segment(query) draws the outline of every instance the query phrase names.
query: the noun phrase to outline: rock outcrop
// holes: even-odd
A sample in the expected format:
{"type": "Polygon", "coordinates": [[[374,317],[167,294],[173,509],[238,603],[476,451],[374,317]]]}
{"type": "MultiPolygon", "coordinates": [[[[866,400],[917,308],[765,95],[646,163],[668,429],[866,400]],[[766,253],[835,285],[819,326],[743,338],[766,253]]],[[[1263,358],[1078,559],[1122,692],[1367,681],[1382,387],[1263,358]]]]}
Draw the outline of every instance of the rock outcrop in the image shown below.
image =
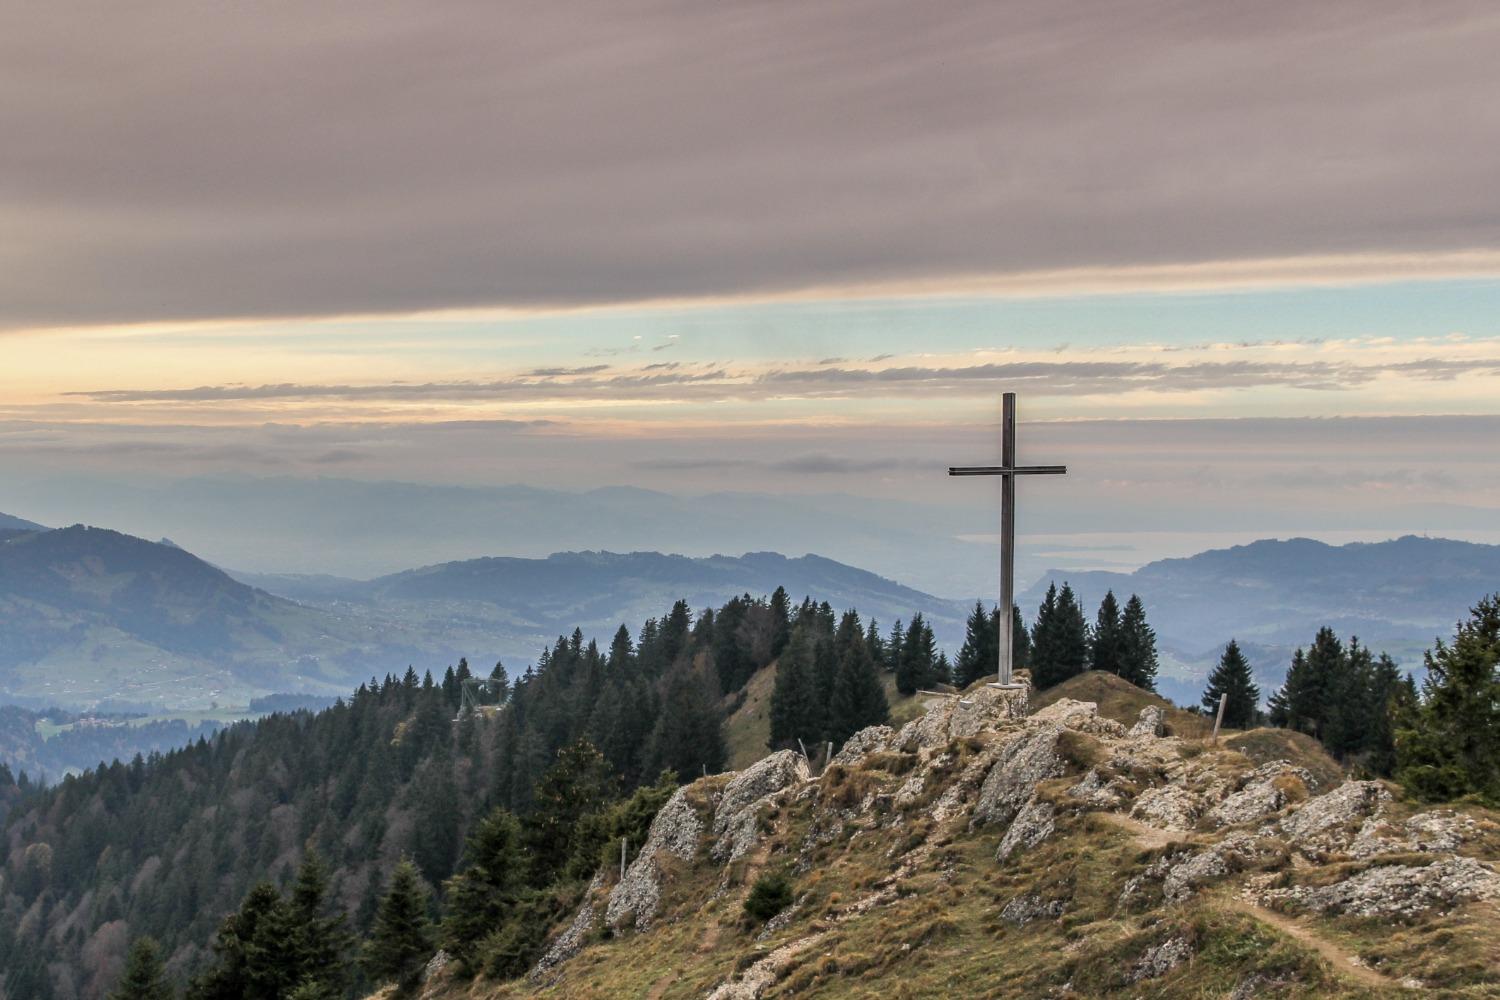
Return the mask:
{"type": "Polygon", "coordinates": [[[631,924],[639,930],[647,930],[655,916],[661,892],[662,858],[667,855],[685,861],[694,858],[704,825],[687,797],[689,787],[679,788],[657,814],[649,828],[648,839],[637,858],[628,866],[625,876],[614,888],[610,895],[605,918],[607,924],[613,928],[631,924]]]}
{"type": "Polygon", "coordinates": [[[754,845],[760,809],[777,793],[809,779],[810,771],[807,760],[789,749],[772,754],[739,773],[725,786],[715,810],[712,832],[716,842],[710,854],[715,860],[727,865],[745,855],[754,845]]]}
{"type": "Polygon", "coordinates": [[[1387,865],[1372,867],[1331,885],[1264,890],[1260,895],[1261,902],[1290,904],[1305,909],[1364,917],[1412,917],[1432,909],[1445,910],[1463,902],[1500,899],[1500,875],[1491,867],[1471,858],[1456,857],[1423,866],[1387,865]]]}

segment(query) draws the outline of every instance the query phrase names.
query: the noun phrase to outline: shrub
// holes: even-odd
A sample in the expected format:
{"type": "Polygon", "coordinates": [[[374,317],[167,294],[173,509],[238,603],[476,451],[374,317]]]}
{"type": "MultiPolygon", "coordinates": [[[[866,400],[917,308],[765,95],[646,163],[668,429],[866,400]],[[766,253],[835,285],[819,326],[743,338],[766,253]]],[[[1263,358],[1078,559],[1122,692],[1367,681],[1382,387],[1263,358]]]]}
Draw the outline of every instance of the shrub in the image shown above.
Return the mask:
{"type": "Polygon", "coordinates": [[[782,873],[765,873],[757,879],[745,901],[744,906],[745,913],[754,921],[763,923],[782,911],[791,904],[793,896],[791,885],[782,873]]]}

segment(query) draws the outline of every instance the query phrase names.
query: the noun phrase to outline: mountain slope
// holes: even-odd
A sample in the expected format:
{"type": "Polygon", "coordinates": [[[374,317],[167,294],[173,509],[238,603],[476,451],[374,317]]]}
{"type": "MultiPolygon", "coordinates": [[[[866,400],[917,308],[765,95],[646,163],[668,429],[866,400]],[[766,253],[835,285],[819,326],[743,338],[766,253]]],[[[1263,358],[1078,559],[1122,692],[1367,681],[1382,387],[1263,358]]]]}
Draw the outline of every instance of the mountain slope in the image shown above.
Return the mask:
{"type": "Polygon", "coordinates": [[[19,531],[32,531],[47,530],[44,526],[15,516],[0,512],[0,532],[19,531]]]}
{"type": "Polygon", "coordinates": [[[69,705],[108,697],[147,702],[234,697],[292,688],[348,688],[354,676],[326,656],[350,650],[349,643],[334,639],[335,625],[326,614],[247,586],[183,550],[103,529],[76,525],[69,528],[11,536],[0,542],[0,678],[9,692],[69,705]]]}
{"type": "Polygon", "coordinates": [[[947,700],[899,732],[877,727],[856,735],[821,776],[788,750],[738,773],[703,778],[683,788],[658,813],[640,854],[625,872],[603,865],[574,914],[557,922],[547,954],[523,980],[466,984],[448,967],[433,966],[425,999],[535,997],[748,1000],[765,997],[974,996],[1013,997],[1395,997],[1425,987],[1449,996],[1491,996],[1497,985],[1500,823],[1483,809],[1418,811],[1375,782],[1322,782],[1293,762],[1258,763],[1227,747],[1155,735],[1152,705],[1132,731],[1085,703],[1064,699],[1025,718],[1022,698],[980,687],[963,706],[947,700]],[[743,905],[761,876],[775,872],[790,884],[790,903],[767,923],[747,917],[743,905]]]}

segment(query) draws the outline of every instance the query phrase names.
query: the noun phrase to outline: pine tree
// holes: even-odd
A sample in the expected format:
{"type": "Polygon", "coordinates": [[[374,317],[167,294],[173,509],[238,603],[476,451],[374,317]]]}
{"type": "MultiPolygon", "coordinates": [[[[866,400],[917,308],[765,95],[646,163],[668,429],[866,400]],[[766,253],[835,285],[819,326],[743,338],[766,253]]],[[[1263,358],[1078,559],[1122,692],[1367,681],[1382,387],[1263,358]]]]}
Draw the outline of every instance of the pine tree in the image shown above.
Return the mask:
{"type": "Polygon", "coordinates": [[[1408,725],[1397,733],[1398,778],[1406,788],[1425,800],[1449,800],[1470,795],[1491,806],[1500,805],[1500,594],[1482,599],[1471,611],[1471,618],[1459,623],[1451,645],[1440,640],[1426,655],[1427,678],[1423,686],[1421,701],[1408,725]]]}
{"type": "Polygon", "coordinates": [[[506,810],[497,807],[475,826],[466,843],[463,868],[445,884],[446,904],[441,930],[442,947],[454,957],[468,975],[477,974],[482,968],[479,943],[509,918],[524,889],[528,867],[521,846],[521,828],[515,817],[506,810]]]}
{"type": "Polygon", "coordinates": [[[1090,656],[1090,669],[1121,675],[1125,668],[1124,655],[1124,641],[1120,609],[1113,592],[1109,590],[1101,602],[1089,640],[1090,656]]]}
{"type": "Polygon", "coordinates": [[[394,981],[401,990],[408,991],[414,987],[423,968],[434,950],[433,931],[427,914],[427,895],[421,884],[417,868],[408,860],[403,860],[395,869],[388,889],[380,904],[372,934],[367,944],[366,963],[372,979],[378,982],[394,981]]]}
{"type": "Polygon", "coordinates": [[[956,686],[962,689],[994,672],[998,661],[998,648],[999,644],[997,612],[987,612],[982,603],[977,601],[967,620],[965,640],[958,655],[954,669],[956,686]]]}
{"type": "Polygon", "coordinates": [[[1120,676],[1132,684],[1147,691],[1154,691],[1158,662],[1155,633],[1147,621],[1143,602],[1138,595],[1132,594],[1125,606],[1120,625],[1120,654],[1121,665],[1120,676]]]}
{"type": "Polygon", "coordinates": [[[1260,691],[1253,681],[1253,674],[1236,641],[1232,638],[1225,647],[1219,663],[1209,676],[1208,683],[1201,702],[1211,715],[1217,713],[1221,696],[1227,695],[1222,725],[1235,729],[1247,729],[1254,725],[1257,716],[1260,691]]]}
{"type": "Polygon", "coordinates": [[[173,991],[166,978],[165,968],[156,942],[151,937],[142,937],[135,941],[128,952],[124,970],[115,989],[109,996],[109,1000],[172,1000],[173,991]]]}

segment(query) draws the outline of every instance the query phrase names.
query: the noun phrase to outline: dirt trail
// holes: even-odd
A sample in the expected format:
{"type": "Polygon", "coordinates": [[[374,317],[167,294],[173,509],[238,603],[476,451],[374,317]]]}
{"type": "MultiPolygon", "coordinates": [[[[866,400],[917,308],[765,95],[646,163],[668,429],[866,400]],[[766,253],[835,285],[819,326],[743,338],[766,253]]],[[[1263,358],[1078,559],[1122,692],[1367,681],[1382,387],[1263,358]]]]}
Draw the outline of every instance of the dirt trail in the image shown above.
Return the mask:
{"type": "MultiPolygon", "coordinates": [[[[1365,964],[1333,942],[1321,936],[1314,930],[1284,915],[1260,906],[1247,899],[1233,897],[1228,901],[1234,908],[1278,930],[1319,954],[1339,972],[1367,986],[1389,989],[1399,985],[1365,964]]],[[[1158,849],[1182,840],[1186,836],[1155,828],[1122,814],[1097,812],[1092,814],[1133,835],[1137,843],[1143,848],[1158,849]]]]}
{"type": "Polygon", "coordinates": [[[1389,989],[1400,985],[1371,968],[1336,944],[1321,936],[1313,929],[1303,925],[1287,916],[1260,906],[1248,900],[1236,898],[1229,901],[1230,905],[1244,913],[1283,932],[1305,946],[1312,949],[1329,962],[1339,972],[1355,979],[1365,985],[1389,989]]]}

